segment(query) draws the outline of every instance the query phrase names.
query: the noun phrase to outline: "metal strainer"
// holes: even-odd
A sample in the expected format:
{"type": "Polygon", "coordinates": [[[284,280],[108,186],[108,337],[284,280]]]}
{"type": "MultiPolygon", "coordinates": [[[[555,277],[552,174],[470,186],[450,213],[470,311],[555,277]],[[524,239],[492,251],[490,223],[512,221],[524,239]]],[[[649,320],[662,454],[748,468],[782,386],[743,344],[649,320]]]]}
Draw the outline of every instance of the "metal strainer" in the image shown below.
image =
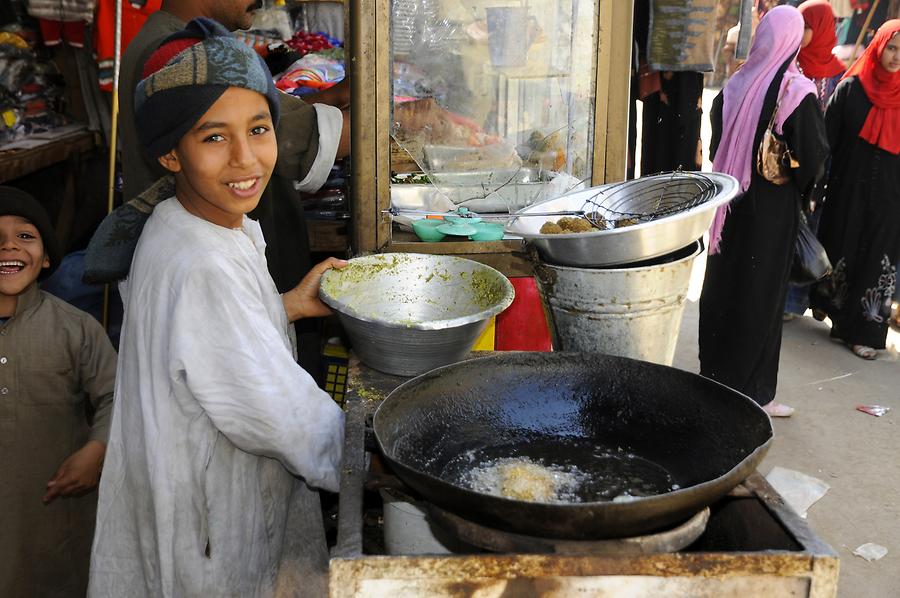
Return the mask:
{"type": "Polygon", "coordinates": [[[516,213],[506,226],[506,233],[520,236],[537,249],[542,259],[548,263],[581,267],[604,267],[631,263],[662,256],[687,246],[703,236],[711,224],[716,209],[736,197],[740,189],[736,178],[720,173],[675,172],[644,177],[620,183],[609,184],[576,192],[533,205],[516,213]],[[585,232],[564,232],[560,234],[541,233],[541,226],[558,215],[580,216],[590,221],[594,228],[585,232]]]}
{"type": "Polygon", "coordinates": [[[610,184],[595,188],[578,210],[519,212],[515,216],[536,217],[567,216],[579,216],[588,220],[595,229],[602,230],[648,222],[694,208],[712,199],[717,193],[717,186],[708,176],[698,173],[677,171],[639,179],[610,184]]]}

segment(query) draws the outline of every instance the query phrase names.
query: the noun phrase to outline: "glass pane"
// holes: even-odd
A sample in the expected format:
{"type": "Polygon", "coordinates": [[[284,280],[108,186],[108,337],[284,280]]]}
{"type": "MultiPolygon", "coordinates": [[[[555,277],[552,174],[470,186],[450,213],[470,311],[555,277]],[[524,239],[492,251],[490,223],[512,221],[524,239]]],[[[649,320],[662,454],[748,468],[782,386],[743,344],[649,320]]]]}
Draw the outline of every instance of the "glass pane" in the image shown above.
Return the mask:
{"type": "MultiPolygon", "coordinates": [[[[392,201],[397,208],[445,211],[461,205],[480,212],[509,212],[578,187],[591,178],[598,0],[550,0],[514,2],[499,0],[392,0],[393,138],[427,176],[429,188],[414,192],[405,185],[392,184],[392,201]]],[[[394,161],[391,168],[400,171],[411,170],[394,161]]]]}

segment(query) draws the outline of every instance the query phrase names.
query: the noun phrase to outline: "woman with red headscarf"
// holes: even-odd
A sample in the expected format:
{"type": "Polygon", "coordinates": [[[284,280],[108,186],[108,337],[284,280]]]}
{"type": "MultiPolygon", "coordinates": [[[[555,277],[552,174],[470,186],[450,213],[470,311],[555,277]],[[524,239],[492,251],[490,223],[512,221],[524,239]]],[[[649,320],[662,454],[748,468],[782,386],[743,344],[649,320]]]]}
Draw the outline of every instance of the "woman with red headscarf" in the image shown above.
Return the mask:
{"type": "Polygon", "coordinates": [[[798,65],[802,73],[816,84],[818,99],[824,112],[827,101],[836,84],[834,78],[844,72],[846,66],[831,52],[837,44],[834,13],[828,0],[807,0],[797,7],[804,19],[805,31],[798,58],[798,65]]]}
{"type": "Polygon", "coordinates": [[[858,357],[875,360],[878,350],[885,348],[891,304],[896,286],[896,264],[900,256],[900,34],[900,19],[884,22],[865,52],[849,69],[833,94],[826,111],[826,126],[833,151],[830,176],[819,235],[834,268],[832,276],[812,289],[812,304],[820,320],[826,313],[832,320],[831,338],[845,342],[858,357]]]}

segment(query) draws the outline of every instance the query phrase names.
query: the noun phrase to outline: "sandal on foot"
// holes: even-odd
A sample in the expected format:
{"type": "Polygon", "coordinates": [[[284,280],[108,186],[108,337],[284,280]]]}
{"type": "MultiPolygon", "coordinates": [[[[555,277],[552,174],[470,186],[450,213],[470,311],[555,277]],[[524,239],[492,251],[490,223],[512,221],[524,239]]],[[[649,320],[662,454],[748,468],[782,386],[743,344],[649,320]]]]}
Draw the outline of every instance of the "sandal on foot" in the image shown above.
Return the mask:
{"type": "Polygon", "coordinates": [[[850,345],[851,351],[857,356],[863,359],[868,360],[873,360],[877,359],[877,352],[874,348],[862,345],[850,345]]]}
{"type": "Polygon", "coordinates": [[[795,409],[789,406],[772,401],[761,408],[771,417],[791,417],[795,410],[795,409]]]}

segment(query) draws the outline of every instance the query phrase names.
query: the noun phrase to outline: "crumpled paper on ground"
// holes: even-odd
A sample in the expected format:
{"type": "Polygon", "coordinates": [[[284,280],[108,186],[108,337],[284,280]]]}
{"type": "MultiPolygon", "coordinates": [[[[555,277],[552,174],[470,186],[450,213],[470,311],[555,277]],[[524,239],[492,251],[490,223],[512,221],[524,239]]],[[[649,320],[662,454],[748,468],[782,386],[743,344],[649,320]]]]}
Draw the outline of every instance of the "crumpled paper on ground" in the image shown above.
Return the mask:
{"type": "Polygon", "coordinates": [[[782,497],[788,505],[802,517],[806,519],[808,509],[825,495],[830,488],[828,484],[818,479],[794,470],[775,466],[765,478],[782,497]]]}
{"type": "Polygon", "coordinates": [[[888,549],[886,547],[872,543],[866,543],[856,548],[853,552],[854,555],[859,556],[868,561],[876,561],[884,557],[888,553],[888,549]]]}

